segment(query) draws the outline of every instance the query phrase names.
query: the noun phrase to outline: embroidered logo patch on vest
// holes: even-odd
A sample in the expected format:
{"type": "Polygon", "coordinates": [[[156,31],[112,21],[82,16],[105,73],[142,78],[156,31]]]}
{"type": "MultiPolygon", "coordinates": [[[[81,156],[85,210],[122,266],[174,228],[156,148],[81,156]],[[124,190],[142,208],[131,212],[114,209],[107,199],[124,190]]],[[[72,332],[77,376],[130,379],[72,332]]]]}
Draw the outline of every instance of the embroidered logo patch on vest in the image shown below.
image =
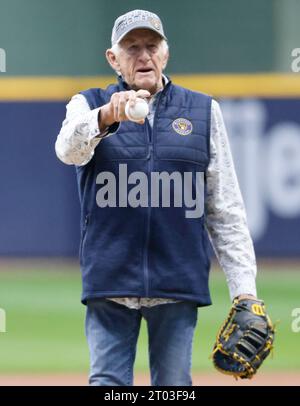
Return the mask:
{"type": "Polygon", "coordinates": [[[172,124],[173,129],[179,134],[183,136],[189,135],[192,132],[193,128],[192,123],[188,120],[183,118],[179,118],[175,120],[174,120],[172,124]]]}

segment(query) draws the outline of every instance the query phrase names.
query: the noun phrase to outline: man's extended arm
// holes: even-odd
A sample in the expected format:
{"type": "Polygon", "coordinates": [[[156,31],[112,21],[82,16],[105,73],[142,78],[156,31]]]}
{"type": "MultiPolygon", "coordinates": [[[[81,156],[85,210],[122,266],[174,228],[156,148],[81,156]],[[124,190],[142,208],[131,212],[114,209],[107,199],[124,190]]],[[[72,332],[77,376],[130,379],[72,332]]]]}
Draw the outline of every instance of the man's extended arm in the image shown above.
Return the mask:
{"type": "Polygon", "coordinates": [[[100,108],[91,110],[84,96],[79,94],[73,96],[67,107],[67,113],[55,145],[56,154],[61,161],[67,164],[84,165],[88,163],[92,158],[94,154],[94,150],[99,143],[101,139],[112,134],[113,133],[108,133],[106,126],[103,128],[101,134],[99,127],[99,114],[100,108]]]}
{"type": "Polygon", "coordinates": [[[219,104],[213,100],[212,105],[211,121],[210,162],[207,173],[206,226],[214,249],[219,262],[226,276],[231,298],[232,299],[240,295],[248,294],[256,296],[256,285],[255,281],[256,273],[256,260],[252,240],[249,233],[244,205],[237,179],[232,158],[226,130],[219,104]]]}
{"type": "MultiPolygon", "coordinates": [[[[146,90],[141,89],[137,91],[132,90],[114,93],[108,103],[98,108],[91,110],[84,96],[80,94],[75,95],[68,104],[66,118],[63,123],[55,145],[56,154],[61,161],[67,164],[84,165],[88,163],[92,158],[94,154],[94,150],[102,138],[108,137],[117,131],[120,122],[129,120],[125,113],[125,106],[128,100],[133,107],[138,96],[139,97],[146,98],[150,97],[150,93],[146,90]]],[[[141,119],[138,123],[143,124],[145,119],[141,119]]]]}

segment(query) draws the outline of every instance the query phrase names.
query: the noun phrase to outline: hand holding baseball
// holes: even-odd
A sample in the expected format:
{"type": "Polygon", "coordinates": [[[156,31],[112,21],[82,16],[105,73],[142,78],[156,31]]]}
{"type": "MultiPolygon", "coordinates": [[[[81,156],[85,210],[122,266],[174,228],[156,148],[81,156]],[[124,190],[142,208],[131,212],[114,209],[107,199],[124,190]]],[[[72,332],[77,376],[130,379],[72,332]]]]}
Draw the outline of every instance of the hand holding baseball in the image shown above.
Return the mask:
{"type": "Polygon", "coordinates": [[[129,120],[138,123],[145,119],[149,112],[149,107],[147,101],[144,99],[137,97],[135,101],[128,100],[125,106],[125,113],[129,120]]]}
{"type": "Polygon", "coordinates": [[[116,122],[128,121],[129,120],[136,122],[140,124],[143,124],[147,115],[149,111],[148,103],[144,100],[152,95],[146,90],[141,89],[137,91],[131,90],[129,91],[117,92],[112,95],[110,102],[101,107],[100,111],[101,111],[100,117],[99,124],[100,131],[116,122]]]}

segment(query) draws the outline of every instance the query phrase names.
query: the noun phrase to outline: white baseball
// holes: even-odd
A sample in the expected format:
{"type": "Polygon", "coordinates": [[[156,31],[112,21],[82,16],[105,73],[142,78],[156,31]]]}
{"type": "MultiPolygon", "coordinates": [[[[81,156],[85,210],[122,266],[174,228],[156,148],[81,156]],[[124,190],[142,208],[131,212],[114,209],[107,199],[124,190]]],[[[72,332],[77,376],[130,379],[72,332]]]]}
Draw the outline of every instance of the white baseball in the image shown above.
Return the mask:
{"type": "Polygon", "coordinates": [[[136,98],[136,100],[134,106],[130,107],[130,103],[128,100],[125,106],[125,113],[129,120],[136,122],[146,118],[149,112],[149,108],[148,104],[144,99],[140,98],[136,98]]]}

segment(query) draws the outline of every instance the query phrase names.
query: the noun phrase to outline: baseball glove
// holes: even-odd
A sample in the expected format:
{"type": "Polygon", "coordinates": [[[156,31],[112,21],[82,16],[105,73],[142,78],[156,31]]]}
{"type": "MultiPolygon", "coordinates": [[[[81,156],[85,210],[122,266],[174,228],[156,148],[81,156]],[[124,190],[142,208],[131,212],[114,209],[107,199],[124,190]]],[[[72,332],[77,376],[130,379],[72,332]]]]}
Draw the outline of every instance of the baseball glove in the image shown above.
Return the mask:
{"type": "Polygon", "coordinates": [[[266,313],[263,301],[253,299],[235,299],[227,319],[219,330],[212,355],[213,362],[216,369],[223,373],[232,375],[236,378],[251,379],[273,348],[274,337],[275,331],[272,322],[266,313]]]}

